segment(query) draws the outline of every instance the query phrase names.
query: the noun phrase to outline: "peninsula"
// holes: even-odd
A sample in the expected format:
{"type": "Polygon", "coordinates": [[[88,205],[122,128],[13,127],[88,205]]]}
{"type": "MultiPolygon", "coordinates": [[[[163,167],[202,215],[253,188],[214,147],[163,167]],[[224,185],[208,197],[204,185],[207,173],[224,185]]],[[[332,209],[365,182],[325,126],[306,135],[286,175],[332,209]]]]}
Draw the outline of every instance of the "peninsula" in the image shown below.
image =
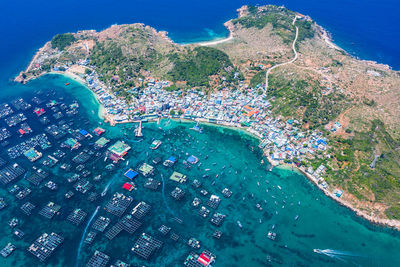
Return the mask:
{"type": "Polygon", "coordinates": [[[286,164],[299,169],[328,195],[370,221],[400,229],[400,112],[398,108],[400,101],[400,73],[385,65],[354,58],[332,43],[327,32],[309,17],[289,10],[283,7],[269,6],[243,6],[238,11],[238,17],[225,23],[230,33],[227,39],[198,44],[180,45],[169,39],[166,32],[159,32],[144,24],[114,25],[100,32],[92,30],[57,35],[38,51],[27,68],[16,77],[15,81],[23,83],[47,73],[57,73],[73,75],[86,84],[95,94],[104,107],[104,119],[112,124],[151,120],[163,117],[182,118],[244,128],[261,140],[260,147],[273,165],[286,164]]]}

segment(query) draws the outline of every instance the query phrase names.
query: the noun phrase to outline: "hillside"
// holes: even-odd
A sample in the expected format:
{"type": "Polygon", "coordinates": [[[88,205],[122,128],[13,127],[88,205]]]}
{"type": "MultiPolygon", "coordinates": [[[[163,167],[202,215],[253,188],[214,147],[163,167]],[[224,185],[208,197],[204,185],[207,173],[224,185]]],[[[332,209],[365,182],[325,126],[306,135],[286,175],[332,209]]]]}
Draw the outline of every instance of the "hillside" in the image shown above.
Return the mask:
{"type": "Polygon", "coordinates": [[[272,6],[254,7],[244,6],[238,10],[240,16],[225,23],[234,39],[210,47],[195,45],[182,46],[172,42],[165,34],[143,24],[115,25],[101,32],[87,31],[58,36],[43,47],[35,56],[28,68],[17,77],[16,81],[23,82],[52,70],[63,72],[66,68],[71,69],[77,65],[90,67],[75,72],[82,75],[94,69],[99,78],[108,88],[129,100],[133,97],[128,91],[134,87],[142,88],[147,77],[171,81],[170,90],[193,88],[214,91],[224,88],[244,90],[249,86],[260,89],[262,95],[267,70],[273,66],[293,58],[292,43],[295,37],[295,25],[299,30],[295,47],[299,55],[295,62],[275,69],[269,74],[269,85],[266,89],[264,99],[271,102],[271,115],[284,119],[296,119],[304,131],[319,129],[329,140],[328,149],[324,153],[309,155],[306,162],[297,162],[301,165],[312,166],[314,170],[322,164],[328,168],[322,178],[330,184],[332,189],[339,188],[345,192],[342,198],[355,208],[377,218],[400,219],[400,111],[398,107],[400,100],[400,74],[385,65],[355,59],[329,41],[328,34],[310,18],[281,7],[272,6]]]}
{"type": "MultiPolygon", "coordinates": [[[[400,159],[399,146],[400,110],[397,108],[400,102],[400,73],[392,70],[388,66],[353,58],[330,42],[325,31],[313,21],[309,20],[299,25],[299,38],[297,43],[298,59],[294,64],[275,69],[270,75],[267,98],[272,99],[274,114],[288,118],[301,118],[304,129],[320,128],[330,140],[330,148],[327,152],[327,159],[318,154],[309,159],[315,170],[321,163],[328,167],[324,178],[329,184],[343,189],[347,193],[342,196],[354,206],[375,217],[400,219],[400,159]],[[369,166],[376,157],[375,167],[369,166]],[[335,122],[339,122],[340,128],[335,127],[335,122]]],[[[290,20],[284,16],[294,16],[292,12],[282,8],[269,6],[257,8],[244,8],[240,10],[242,16],[231,21],[233,25],[231,29],[235,37],[234,42],[217,45],[217,48],[227,53],[246,75],[252,75],[255,69],[258,73],[252,76],[252,85],[265,82],[265,70],[253,67],[258,64],[271,65],[285,61],[292,56],[287,40],[293,39],[294,27],[288,27],[290,20]]]]}

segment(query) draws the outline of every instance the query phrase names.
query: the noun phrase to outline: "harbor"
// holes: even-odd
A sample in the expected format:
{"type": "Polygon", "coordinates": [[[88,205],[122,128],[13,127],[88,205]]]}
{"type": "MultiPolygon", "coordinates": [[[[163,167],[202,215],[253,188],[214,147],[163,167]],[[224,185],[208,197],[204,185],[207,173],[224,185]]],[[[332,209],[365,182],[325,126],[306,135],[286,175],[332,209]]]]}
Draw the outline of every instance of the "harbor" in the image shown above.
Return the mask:
{"type": "MultiPolygon", "coordinates": [[[[0,169],[2,185],[0,193],[4,206],[0,213],[3,223],[0,228],[4,235],[0,247],[4,248],[10,243],[17,248],[7,257],[0,259],[2,265],[9,266],[15,261],[20,262],[14,266],[34,264],[40,266],[86,266],[125,263],[135,266],[173,265],[180,266],[227,266],[233,260],[251,266],[294,264],[324,260],[327,266],[334,266],[339,262],[312,251],[316,247],[336,247],[339,230],[335,217],[345,214],[352,218],[349,212],[327,199],[302,176],[292,172],[274,168],[271,172],[269,163],[259,163],[265,159],[256,139],[247,134],[228,129],[199,124],[201,131],[193,130],[196,124],[165,119],[141,125],[142,137],[135,136],[136,124],[123,124],[112,127],[103,123],[82,108],[83,104],[73,105],[74,112],[69,112],[71,104],[78,103],[79,99],[50,89],[24,96],[24,102],[31,105],[27,110],[18,109],[28,118],[11,129],[5,122],[7,115],[0,120],[1,126],[15,133],[6,139],[9,143],[0,153],[3,160],[0,169]],[[28,249],[39,251],[47,238],[53,242],[52,253],[34,254],[28,249]],[[21,137],[16,131],[22,123],[27,123],[34,132],[21,137]],[[323,222],[327,228],[322,232],[315,229],[314,217],[330,218],[323,222]],[[38,106],[47,111],[40,117],[33,110],[38,106]],[[320,235],[336,237],[323,242],[318,239],[320,235]],[[41,136],[44,142],[28,141],[36,136],[41,136]],[[45,117],[49,120],[44,128],[41,119],[45,117]],[[305,255],[292,261],[293,255],[305,255]],[[38,105],[33,98],[43,100],[38,105]]],[[[373,249],[360,243],[352,243],[345,249],[361,251],[373,249]]],[[[386,234],[377,230],[367,235],[359,234],[363,239],[386,234]]],[[[345,224],[352,227],[359,222],[348,219],[345,224]]],[[[10,101],[8,105],[14,112],[11,116],[18,112],[10,101]]],[[[75,88],[72,82],[67,89],[75,88]]]]}

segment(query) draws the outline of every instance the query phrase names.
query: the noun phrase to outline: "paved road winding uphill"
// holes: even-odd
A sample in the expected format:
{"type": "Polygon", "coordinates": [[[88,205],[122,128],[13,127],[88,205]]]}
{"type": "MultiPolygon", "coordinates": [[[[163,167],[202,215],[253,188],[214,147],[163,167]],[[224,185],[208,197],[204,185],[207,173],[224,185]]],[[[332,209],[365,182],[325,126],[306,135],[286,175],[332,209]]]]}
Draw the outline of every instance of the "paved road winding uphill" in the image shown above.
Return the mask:
{"type": "MultiPolygon", "coordinates": [[[[292,44],[292,49],[294,53],[294,58],[287,62],[281,63],[273,66],[267,70],[266,74],[265,91],[269,90],[268,89],[268,77],[271,71],[276,68],[285,65],[290,64],[297,60],[298,56],[295,45],[296,45],[297,40],[298,36],[298,32],[299,30],[297,26],[295,26],[296,30],[296,33],[295,38],[292,44]]],[[[295,24],[297,17],[296,15],[291,25],[295,25],[295,24]]]]}

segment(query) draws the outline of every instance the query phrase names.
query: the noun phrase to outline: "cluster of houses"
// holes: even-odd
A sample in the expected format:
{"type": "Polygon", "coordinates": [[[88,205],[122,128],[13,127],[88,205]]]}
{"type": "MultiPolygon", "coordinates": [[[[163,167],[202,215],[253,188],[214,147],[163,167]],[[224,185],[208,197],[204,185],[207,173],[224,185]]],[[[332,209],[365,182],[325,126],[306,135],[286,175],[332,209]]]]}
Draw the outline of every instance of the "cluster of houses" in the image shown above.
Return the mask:
{"type": "Polygon", "coordinates": [[[320,131],[304,131],[297,120],[290,119],[285,121],[274,117],[271,110],[271,104],[260,91],[260,87],[250,88],[242,86],[241,90],[233,90],[225,89],[208,94],[200,90],[176,90],[172,91],[166,90],[172,83],[164,80],[159,81],[152,78],[147,78],[142,82],[147,85],[144,89],[132,88],[128,92],[135,96],[129,104],[124,98],[117,95],[101,83],[94,72],[85,77],[87,84],[93,91],[105,109],[105,117],[111,124],[120,123],[156,120],[160,118],[168,118],[183,119],[220,124],[233,127],[244,128],[250,133],[256,136],[261,140],[260,147],[273,165],[278,165],[284,163],[290,163],[298,166],[302,166],[302,170],[321,184],[326,188],[327,184],[322,177],[326,166],[321,165],[315,172],[309,165],[310,161],[316,157],[320,159],[329,158],[327,151],[327,140],[320,131]]]}

